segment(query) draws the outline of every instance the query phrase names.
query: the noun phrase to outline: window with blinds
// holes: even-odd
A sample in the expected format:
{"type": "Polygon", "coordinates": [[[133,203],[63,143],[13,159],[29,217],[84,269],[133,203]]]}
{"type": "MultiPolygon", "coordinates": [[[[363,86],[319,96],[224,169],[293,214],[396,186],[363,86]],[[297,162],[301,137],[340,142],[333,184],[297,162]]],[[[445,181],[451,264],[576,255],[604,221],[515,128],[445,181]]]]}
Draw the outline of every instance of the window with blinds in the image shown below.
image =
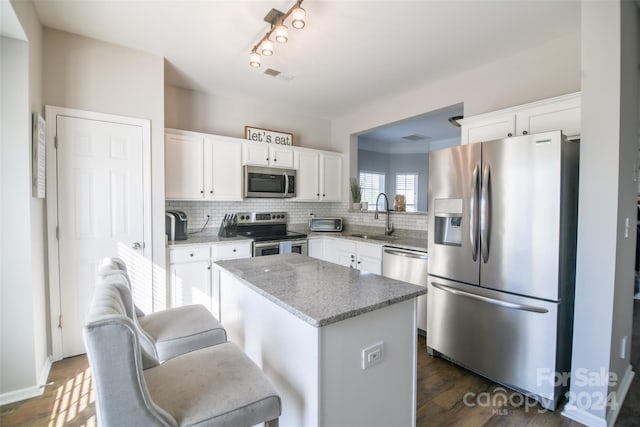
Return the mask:
{"type": "Polygon", "coordinates": [[[405,196],[406,206],[406,212],[417,212],[417,198],[418,174],[396,174],[396,194],[401,194],[405,196]]]}
{"type": "Polygon", "coordinates": [[[368,202],[368,210],[375,210],[375,205],[376,199],[379,193],[384,192],[385,188],[385,174],[362,172],[360,172],[359,179],[362,192],[362,202],[368,202]]]}

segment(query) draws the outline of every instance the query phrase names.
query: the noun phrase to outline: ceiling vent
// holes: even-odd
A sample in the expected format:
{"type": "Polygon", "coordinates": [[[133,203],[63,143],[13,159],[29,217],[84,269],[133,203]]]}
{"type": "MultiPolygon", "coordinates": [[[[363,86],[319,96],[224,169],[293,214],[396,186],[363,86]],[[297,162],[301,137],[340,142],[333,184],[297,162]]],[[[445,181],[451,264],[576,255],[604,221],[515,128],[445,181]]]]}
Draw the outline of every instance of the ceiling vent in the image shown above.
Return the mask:
{"type": "Polygon", "coordinates": [[[267,68],[264,72],[264,74],[269,76],[276,77],[281,74],[281,72],[277,70],[271,68],[267,68]]]}
{"type": "Polygon", "coordinates": [[[424,135],[418,134],[413,134],[402,137],[402,139],[410,141],[418,141],[428,139],[430,139],[430,137],[424,135]]]}
{"type": "Polygon", "coordinates": [[[284,73],[274,69],[270,68],[269,68],[264,71],[265,75],[269,76],[288,82],[294,79],[296,76],[290,73],[284,73]]]}

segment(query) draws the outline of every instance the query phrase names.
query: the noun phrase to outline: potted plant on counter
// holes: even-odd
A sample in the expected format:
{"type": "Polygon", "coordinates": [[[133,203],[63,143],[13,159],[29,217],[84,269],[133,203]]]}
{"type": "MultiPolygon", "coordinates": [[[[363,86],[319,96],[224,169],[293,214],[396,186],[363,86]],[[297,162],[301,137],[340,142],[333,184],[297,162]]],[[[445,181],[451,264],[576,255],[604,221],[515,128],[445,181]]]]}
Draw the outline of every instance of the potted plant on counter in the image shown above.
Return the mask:
{"type": "Polygon", "coordinates": [[[350,183],[350,188],[353,202],[352,207],[353,210],[360,210],[361,206],[361,187],[358,178],[352,176],[350,183]]]}

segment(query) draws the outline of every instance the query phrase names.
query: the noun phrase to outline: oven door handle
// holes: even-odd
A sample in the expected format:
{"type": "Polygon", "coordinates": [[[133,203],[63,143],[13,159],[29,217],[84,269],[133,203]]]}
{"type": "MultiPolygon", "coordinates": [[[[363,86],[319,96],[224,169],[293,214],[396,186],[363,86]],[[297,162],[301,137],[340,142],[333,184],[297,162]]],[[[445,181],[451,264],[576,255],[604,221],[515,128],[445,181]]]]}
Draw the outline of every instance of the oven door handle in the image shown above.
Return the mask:
{"type": "Polygon", "coordinates": [[[255,248],[278,247],[279,247],[279,242],[255,242],[254,244],[255,248]]]}

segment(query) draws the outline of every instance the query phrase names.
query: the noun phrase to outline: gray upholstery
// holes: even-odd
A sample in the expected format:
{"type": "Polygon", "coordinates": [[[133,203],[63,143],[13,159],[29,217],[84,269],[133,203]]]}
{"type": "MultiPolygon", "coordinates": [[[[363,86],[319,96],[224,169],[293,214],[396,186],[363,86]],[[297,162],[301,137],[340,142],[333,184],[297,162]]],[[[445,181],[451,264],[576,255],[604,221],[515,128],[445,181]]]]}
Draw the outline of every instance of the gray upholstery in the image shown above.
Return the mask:
{"type": "Polygon", "coordinates": [[[192,305],[174,308],[145,315],[135,305],[131,296],[131,284],[127,273],[126,264],[119,257],[104,258],[99,269],[100,283],[111,284],[116,286],[120,292],[127,309],[127,314],[137,328],[141,345],[144,351],[143,356],[143,361],[145,369],[153,365],[146,355],[151,355],[156,361],[163,361],[194,350],[223,343],[227,341],[226,331],[209,311],[203,305],[192,305]]]}
{"type": "Polygon", "coordinates": [[[153,337],[158,360],[166,360],[185,353],[202,348],[219,344],[227,341],[226,331],[207,309],[201,305],[190,305],[164,310],[138,318],[139,325],[149,336],[153,337]]]}
{"type": "Polygon", "coordinates": [[[96,288],[84,329],[84,336],[96,395],[97,425],[108,426],[140,425],[148,426],[249,426],[274,420],[276,425],[281,412],[281,401],[275,390],[256,365],[234,344],[229,342],[183,354],[152,368],[143,370],[140,345],[135,325],[127,314],[127,310],[117,285],[107,283],[96,288]]]}

